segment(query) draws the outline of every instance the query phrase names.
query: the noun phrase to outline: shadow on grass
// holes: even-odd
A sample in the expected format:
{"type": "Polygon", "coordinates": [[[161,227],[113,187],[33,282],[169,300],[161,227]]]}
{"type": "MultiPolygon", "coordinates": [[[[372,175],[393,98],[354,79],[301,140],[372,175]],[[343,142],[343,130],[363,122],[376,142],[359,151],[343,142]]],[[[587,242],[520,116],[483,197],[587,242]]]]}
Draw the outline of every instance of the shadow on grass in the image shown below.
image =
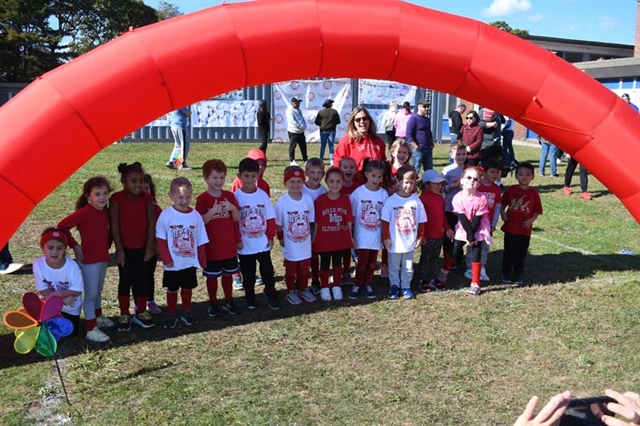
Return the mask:
{"type": "MultiPolygon", "coordinates": [[[[257,288],[258,310],[241,310],[240,314],[233,316],[226,314],[216,318],[209,318],[207,314],[208,302],[193,303],[192,313],[199,322],[190,327],[180,322],[176,329],[164,329],[162,324],[167,317],[166,312],[155,317],[156,326],[147,330],[133,325],[130,332],[119,332],[115,329],[104,329],[112,339],[110,343],[102,345],[89,342],[84,339],[84,332],[80,332],[81,337],[67,338],[60,342],[56,356],[61,359],[92,351],[107,350],[111,348],[132,345],[147,341],[161,341],[185,335],[219,330],[258,322],[273,321],[299,316],[313,315],[314,313],[375,303],[385,299],[389,286],[388,279],[382,279],[376,274],[373,285],[377,296],[376,300],[368,300],[362,293],[357,301],[348,299],[349,287],[343,287],[344,301],[328,303],[319,301],[315,303],[292,306],[286,303],[283,290],[279,291],[282,308],[274,312],[268,308],[266,297],[261,292],[261,287],[257,288]]],[[[524,275],[525,285],[553,285],[566,282],[572,282],[593,276],[597,272],[619,272],[640,270],[640,258],[636,256],[618,255],[584,255],[573,251],[559,254],[529,255],[526,262],[524,275]]],[[[0,369],[16,366],[51,361],[33,351],[26,355],[18,355],[13,348],[15,338],[13,334],[0,335],[0,369]]],[[[502,250],[497,250],[489,254],[487,271],[492,281],[483,285],[484,292],[504,291],[516,286],[500,284],[502,250]]],[[[464,277],[464,271],[452,269],[447,285],[448,291],[455,291],[467,288],[470,281],[464,277]]],[[[244,297],[235,297],[237,306],[244,306],[244,297]]],[[[136,371],[135,375],[143,375],[153,371],[136,371]]],[[[421,294],[416,297],[420,299],[430,296],[421,294]]],[[[283,277],[277,277],[279,283],[283,277]]]]}

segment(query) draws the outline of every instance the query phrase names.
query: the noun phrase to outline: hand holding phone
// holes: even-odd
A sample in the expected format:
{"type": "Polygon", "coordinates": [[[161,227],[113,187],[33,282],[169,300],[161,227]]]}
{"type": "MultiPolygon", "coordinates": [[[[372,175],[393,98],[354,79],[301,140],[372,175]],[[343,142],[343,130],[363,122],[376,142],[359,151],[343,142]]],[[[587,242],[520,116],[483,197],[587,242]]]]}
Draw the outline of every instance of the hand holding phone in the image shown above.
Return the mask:
{"type": "Polygon", "coordinates": [[[578,398],[574,398],[570,400],[568,406],[569,408],[589,406],[593,404],[604,404],[612,402],[617,402],[616,400],[608,396],[597,396],[599,397],[578,398]]]}

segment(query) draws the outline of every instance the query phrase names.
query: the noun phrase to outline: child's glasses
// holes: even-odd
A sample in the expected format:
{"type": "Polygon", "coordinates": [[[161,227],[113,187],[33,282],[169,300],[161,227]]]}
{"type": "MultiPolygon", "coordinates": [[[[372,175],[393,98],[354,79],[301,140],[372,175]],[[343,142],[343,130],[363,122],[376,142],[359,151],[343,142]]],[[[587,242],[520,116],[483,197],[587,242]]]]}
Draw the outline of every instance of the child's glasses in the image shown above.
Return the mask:
{"type": "Polygon", "coordinates": [[[475,181],[473,182],[478,182],[480,179],[478,177],[470,176],[465,176],[464,178],[471,180],[475,181]]]}

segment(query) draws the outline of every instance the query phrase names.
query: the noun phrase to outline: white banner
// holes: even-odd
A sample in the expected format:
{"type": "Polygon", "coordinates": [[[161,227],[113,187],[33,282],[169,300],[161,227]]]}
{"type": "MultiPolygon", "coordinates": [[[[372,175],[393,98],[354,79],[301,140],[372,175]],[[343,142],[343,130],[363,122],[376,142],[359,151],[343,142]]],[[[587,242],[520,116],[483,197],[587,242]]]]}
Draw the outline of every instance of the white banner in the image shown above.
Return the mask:
{"type": "Polygon", "coordinates": [[[391,101],[395,100],[400,108],[405,101],[410,103],[413,110],[417,90],[417,86],[413,86],[396,82],[383,80],[365,79],[359,79],[359,98],[360,103],[368,105],[375,104],[380,104],[381,108],[369,108],[370,113],[376,122],[378,133],[384,133],[384,128],[382,125],[382,119],[384,114],[388,109],[388,105],[391,101]]]}
{"type": "Polygon", "coordinates": [[[346,132],[348,119],[352,111],[353,107],[350,79],[330,79],[326,80],[297,80],[273,84],[273,109],[271,113],[275,124],[274,128],[273,141],[278,142],[288,141],[287,125],[285,113],[290,104],[290,99],[294,96],[302,100],[300,107],[307,122],[307,129],[305,133],[307,142],[320,142],[319,127],[315,125],[315,119],[325,100],[329,98],[334,100],[333,108],[340,114],[341,123],[337,128],[335,144],[346,132]]]}

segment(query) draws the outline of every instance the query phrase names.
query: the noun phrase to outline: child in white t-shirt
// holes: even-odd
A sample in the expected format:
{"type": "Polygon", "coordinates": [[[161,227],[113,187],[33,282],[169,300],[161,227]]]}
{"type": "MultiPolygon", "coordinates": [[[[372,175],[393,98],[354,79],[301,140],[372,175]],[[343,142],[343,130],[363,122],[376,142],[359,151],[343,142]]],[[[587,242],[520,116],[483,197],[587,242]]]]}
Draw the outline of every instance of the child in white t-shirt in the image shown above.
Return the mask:
{"type": "Polygon", "coordinates": [[[76,335],[79,325],[79,317],[82,306],[82,293],[84,289],[82,274],[77,263],[67,256],[65,252],[68,245],[68,237],[65,231],[55,228],[48,228],[41,234],[40,244],[45,255],[34,260],[32,268],[35,280],[35,287],[43,299],[47,299],[53,296],[58,296],[63,300],[62,315],[73,323],[74,328],[72,336],[76,335]]]}
{"type": "Polygon", "coordinates": [[[312,236],[311,227],[314,221],[314,204],[312,198],[302,192],[305,176],[304,172],[299,166],[288,166],[284,172],[284,183],[289,191],[278,199],[275,206],[276,220],[276,229],[279,242],[282,248],[282,253],[285,260],[285,280],[287,288],[287,301],[294,306],[302,303],[301,298],[310,303],[317,301],[312,291],[308,288],[309,270],[312,251],[312,236]],[[296,280],[299,285],[299,290],[296,289],[296,280]]]}
{"type": "MultiPolygon", "coordinates": [[[[327,193],[327,188],[321,184],[325,172],[324,167],[324,162],[319,158],[310,158],[305,164],[306,181],[302,189],[302,193],[310,196],[314,203],[322,195],[327,193]]],[[[320,294],[319,264],[319,255],[316,253],[312,253],[311,262],[311,287],[314,294],[320,294]]]]}
{"type": "Polygon", "coordinates": [[[159,253],[163,263],[163,287],[167,287],[167,309],[169,316],[164,324],[164,328],[175,328],[179,320],[189,327],[196,322],[191,312],[192,290],[197,287],[196,269],[207,267],[205,244],[209,242],[202,215],[190,207],[192,199],[192,185],[188,179],[183,177],[177,177],[171,183],[169,196],[173,204],[161,212],[156,225],[156,234],[159,253]],[[181,290],[182,314],[178,318],[177,311],[178,290],[181,290]]]}
{"type": "Polygon", "coordinates": [[[354,239],[356,252],[358,257],[354,285],[349,295],[349,299],[356,300],[363,285],[368,299],[375,299],[376,295],[372,287],[372,282],[376,264],[378,252],[382,245],[382,231],[381,210],[388,197],[387,191],[381,187],[384,179],[385,169],[384,164],[379,160],[366,161],[364,169],[365,183],[354,191],[350,197],[354,219],[354,239]]]}
{"type": "Polygon", "coordinates": [[[389,299],[398,300],[400,289],[405,299],[412,299],[414,295],[410,287],[413,274],[413,259],[415,249],[420,246],[424,232],[424,225],[427,221],[425,209],[420,199],[414,193],[418,176],[413,166],[402,166],[396,173],[397,184],[397,191],[386,200],[382,210],[382,235],[384,245],[389,254],[389,276],[390,284],[389,299]]]}

